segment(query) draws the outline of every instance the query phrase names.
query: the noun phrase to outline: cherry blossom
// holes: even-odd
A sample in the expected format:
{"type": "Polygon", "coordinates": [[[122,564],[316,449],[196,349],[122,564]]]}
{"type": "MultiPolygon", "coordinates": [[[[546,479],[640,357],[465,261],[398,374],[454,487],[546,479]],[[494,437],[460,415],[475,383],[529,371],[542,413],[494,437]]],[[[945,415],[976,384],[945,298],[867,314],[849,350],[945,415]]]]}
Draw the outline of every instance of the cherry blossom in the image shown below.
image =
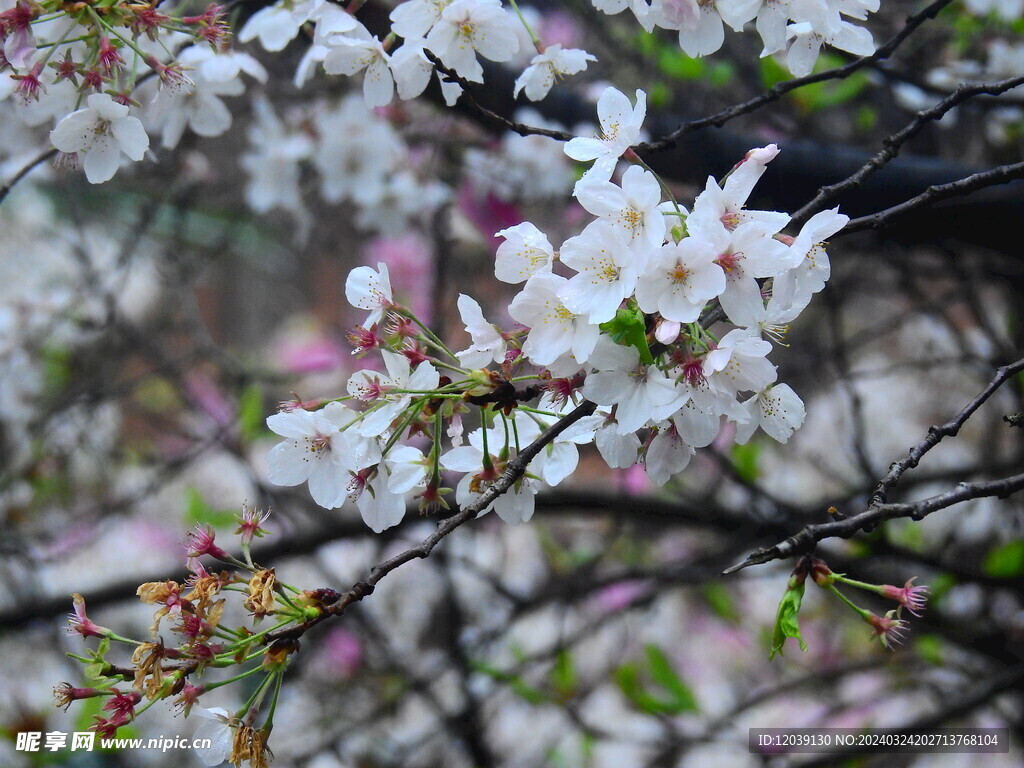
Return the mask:
{"type": "Polygon", "coordinates": [[[499,330],[485,319],[479,304],[469,296],[460,293],[457,303],[461,318],[472,339],[471,347],[456,354],[461,363],[470,368],[480,368],[492,362],[499,363],[505,360],[506,342],[499,330]]]}
{"type": "Polygon", "coordinates": [[[394,302],[387,265],[381,262],[376,271],[367,266],[357,268],[351,271],[346,281],[345,290],[346,299],[354,307],[372,311],[362,325],[368,328],[381,321],[385,313],[393,306],[394,302]]]}
{"type": "Polygon", "coordinates": [[[506,239],[497,249],[495,264],[495,276],[501,281],[514,284],[525,281],[535,274],[550,272],[554,256],[554,251],[546,235],[531,223],[526,222],[497,232],[494,236],[506,239]]]}
{"type": "Polygon", "coordinates": [[[575,188],[574,195],[585,209],[592,214],[606,219],[625,230],[633,241],[639,240],[650,247],[659,248],[664,241],[666,229],[665,218],[660,209],[662,190],[656,177],[639,166],[630,166],[623,175],[621,187],[609,181],[598,179],[582,181],[575,188]]]}
{"type": "Polygon", "coordinates": [[[107,181],[115,175],[120,165],[122,153],[135,161],[141,161],[149,147],[149,138],[139,119],[129,115],[129,107],[114,101],[110,95],[105,93],[94,93],[87,98],[87,106],[64,117],[50,133],[50,139],[54,147],[65,153],[76,153],[84,155],[84,169],[89,183],[96,184],[107,181]]]}
{"type": "Polygon", "coordinates": [[[578,362],[584,362],[593,350],[601,330],[580,314],[574,313],[567,308],[559,297],[559,293],[568,282],[566,278],[550,273],[537,273],[528,280],[523,290],[513,300],[509,307],[509,314],[514,319],[530,328],[526,341],[523,346],[523,354],[539,365],[549,365],[566,352],[572,352],[578,362]]]}
{"type": "Polygon", "coordinates": [[[594,56],[581,49],[563,49],[560,44],[554,44],[547,47],[544,52],[534,56],[528,68],[517,78],[514,88],[514,95],[518,96],[521,91],[525,92],[526,97],[532,101],[538,101],[545,98],[557,79],[579,73],[586,69],[588,62],[598,60],[594,56]]]}
{"type": "Polygon", "coordinates": [[[500,0],[454,0],[443,9],[440,18],[427,35],[426,46],[437,55],[445,65],[453,69],[466,79],[473,82],[483,82],[483,69],[476,57],[477,53],[489,60],[499,62],[508,61],[519,49],[519,41],[514,31],[514,22],[502,6],[500,0]]]}
{"type": "Polygon", "coordinates": [[[669,320],[685,323],[695,322],[708,301],[722,293],[726,286],[725,272],[716,261],[718,253],[712,243],[697,237],[688,237],[677,243],[670,243],[653,253],[649,264],[636,283],[636,300],[644,312],[657,312],[669,320]]]}
{"type": "Polygon", "coordinates": [[[635,143],[639,140],[642,124],[646,115],[646,92],[637,89],[635,106],[630,104],[628,98],[618,90],[608,87],[596,103],[601,132],[598,138],[575,137],[564,146],[565,154],[577,161],[595,161],[581,180],[610,180],[618,159],[635,143]]]}
{"type": "Polygon", "coordinates": [[[632,294],[637,280],[637,255],[632,249],[625,233],[607,221],[599,220],[588,225],[581,234],[567,240],[560,250],[560,261],[577,272],[557,293],[567,309],[575,314],[586,315],[591,323],[600,323],[612,319],[623,300],[632,294]]]}

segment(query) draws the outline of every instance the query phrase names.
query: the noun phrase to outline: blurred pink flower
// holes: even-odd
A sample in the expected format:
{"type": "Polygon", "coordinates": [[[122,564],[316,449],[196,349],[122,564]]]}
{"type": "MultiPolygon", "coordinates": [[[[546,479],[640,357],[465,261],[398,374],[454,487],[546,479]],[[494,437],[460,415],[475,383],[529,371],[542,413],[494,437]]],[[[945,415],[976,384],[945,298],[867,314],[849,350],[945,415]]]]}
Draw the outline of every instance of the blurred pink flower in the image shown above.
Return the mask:
{"type": "Polygon", "coordinates": [[[383,262],[388,268],[392,286],[398,299],[408,303],[413,312],[423,321],[429,323],[431,319],[431,302],[434,277],[432,252],[423,235],[411,232],[399,236],[381,237],[368,241],[363,250],[363,263],[375,265],[383,262]]]}
{"type": "Polygon", "coordinates": [[[598,592],[596,598],[600,607],[609,612],[616,612],[627,608],[640,596],[645,592],[643,582],[631,581],[625,581],[609,585],[598,592]]]}
{"type": "Polygon", "coordinates": [[[560,44],[564,48],[574,48],[579,47],[581,39],[581,29],[572,16],[563,12],[556,11],[545,14],[539,27],[538,34],[545,46],[560,44]]]}
{"type": "Polygon", "coordinates": [[[650,492],[653,486],[643,466],[639,464],[635,464],[622,472],[618,473],[622,490],[631,495],[644,495],[650,492]]]}
{"type": "Polygon", "coordinates": [[[308,319],[297,319],[288,323],[283,331],[275,338],[270,347],[270,354],[280,368],[290,373],[303,374],[332,370],[338,367],[348,354],[339,343],[327,336],[315,321],[308,319]]]}
{"type": "Polygon", "coordinates": [[[471,222],[486,239],[494,238],[492,244],[496,248],[500,241],[494,237],[494,233],[520,223],[525,219],[517,205],[503,200],[490,192],[483,194],[470,183],[465,183],[460,187],[457,202],[458,208],[471,222]]]}
{"type": "Polygon", "coordinates": [[[362,665],[364,654],[362,640],[344,627],[336,627],[330,631],[321,644],[320,660],[325,672],[338,678],[345,679],[353,677],[358,671],[362,665]]]}

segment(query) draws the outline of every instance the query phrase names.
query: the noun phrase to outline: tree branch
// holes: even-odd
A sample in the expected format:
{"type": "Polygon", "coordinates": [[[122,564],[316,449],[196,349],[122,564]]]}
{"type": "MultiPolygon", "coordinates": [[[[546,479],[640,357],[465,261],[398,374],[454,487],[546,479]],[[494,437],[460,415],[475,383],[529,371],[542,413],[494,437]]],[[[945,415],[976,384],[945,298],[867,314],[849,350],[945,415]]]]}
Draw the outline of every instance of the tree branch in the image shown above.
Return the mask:
{"type": "Polygon", "coordinates": [[[867,229],[882,229],[891,220],[938,201],[954,197],[966,195],[984,188],[1007,183],[1024,177],[1024,162],[1018,162],[973,174],[951,183],[930,186],[922,193],[899,204],[870,215],[852,219],[837,236],[867,229]]]}
{"type": "Polygon", "coordinates": [[[930,109],[919,111],[908,125],[883,141],[884,148],[853,174],[842,181],[820,188],[813,199],[793,214],[790,222],[792,226],[798,226],[825,207],[827,203],[843,192],[860,186],[865,179],[897,156],[905,143],[918,134],[926,124],[939,120],[958,105],[980,94],[999,95],[1024,83],[1024,75],[993,82],[963,85],[930,109]]]}
{"type": "Polygon", "coordinates": [[[782,82],[753,98],[709,116],[684,123],[663,138],[637,145],[635,150],[657,152],[674,148],[682,137],[694,131],[711,126],[720,127],[738,116],[752,112],[769,103],[776,101],[789,92],[814,83],[845,78],[857,70],[889,57],[904,40],[926,21],[934,17],[953,0],[936,0],[918,13],[907,17],[906,23],[900,31],[871,55],[859,58],[843,66],[782,82]]]}
{"type": "Polygon", "coordinates": [[[917,467],[923,457],[945,437],[954,436],[979,407],[986,402],[1003,383],[1024,370],[1024,358],[1012,364],[999,368],[996,375],[988,385],[949,422],[930,428],[925,438],[912,448],[904,458],[892,464],[888,472],[878,484],[865,511],[838,521],[806,526],[794,535],[771,547],[754,552],[743,561],[725,570],[726,575],[748,567],[811,552],[819,542],[827,538],[849,538],[862,530],[869,530],[886,520],[900,518],[919,520],[936,511],[970,499],[993,496],[1003,498],[1024,489],[1024,473],[992,481],[959,484],[949,491],[916,502],[893,504],[886,503],[889,493],[907,471],[917,467]]]}

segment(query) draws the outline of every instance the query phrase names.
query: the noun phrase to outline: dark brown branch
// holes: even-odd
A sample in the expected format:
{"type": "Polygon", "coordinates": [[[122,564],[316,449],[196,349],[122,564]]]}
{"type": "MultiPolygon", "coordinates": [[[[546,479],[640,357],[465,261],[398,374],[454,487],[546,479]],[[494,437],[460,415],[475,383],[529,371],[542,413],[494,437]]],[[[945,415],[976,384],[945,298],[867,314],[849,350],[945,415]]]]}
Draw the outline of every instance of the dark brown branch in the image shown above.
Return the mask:
{"type": "Polygon", "coordinates": [[[907,17],[906,23],[897,34],[872,54],[855,60],[843,66],[779,83],[766,91],[747,101],[730,107],[710,116],[684,123],[663,138],[637,145],[636,150],[655,152],[671,149],[677,145],[679,139],[694,131],[711,126],[720,127],[734,118],[752,112],[769,103],[776,101],[789,92],[814,83],[843,78],[864,67],[888,58],[904,40],[926,21],[934,17],[953,0],[936,0],[918,13],[907,17]]]}
{"type": "Polygon", "coordinates": [[[869,530],[886,520],[900,518],[919,520],[934,512],[974,498],[993,497],[1003,498],[1024,489],[1024,473],[992,481],[959,484],[949,491],[912,503],[886,504],[889,493],[907,471],[917,467],[923,457],[943,439],[948,436],[955,436],[966,421],[1009,379],[1024,370],[1024,358],[1010,365],[1001,367],[990,383],[950,421],[930,428],[926,437],[911,449],[906,457],[894,463],[879,483],[866,510],[842,520],[805,527],[779,544],[754,552],[743,561],[725,570],[726,575],[748,567],[811,552],[820,541],[829,538],[849,538],[863,530],[869,530]]]}
{"type": "Polygon", "coordinates": [[[904,144],[919,133],[926,124],[939,120],[958,105],[980,94],[999,95],[1024,83],[1024,74],[996,82],[962,85],[947,97],[931,108],[918,112],[908,125],[883,141],[884,148],[853,174],[840,182],[820,188],[814,198],[792,215],[791,225],[799,226],[840,194],[861,185],[863,181],[898,155],[904,144]]]}
{"type": "Polygon", "coordinates": [[[922,193],[904,202],[870,215],[852,219],[838,235],[842,235],[868,229],[879,229],[885,227],[891,220],[944,199],[966,195],[984,188],[1007,183],[1024,177],[1024,161],[973,174],[951,183],[930,186],[922,193]]]}
{"type": "Polygon", "coordinates": [[[16,184],[20,181],[39,165],[57,154],[58,150],[55,148],[51,148],[43,152],[20,169],[10,180],[0,187],[0,204],[4,201],[16,184]]]}
{"type": "Polygon", "coordinates": [[[374,591],[376,584],[391,572],[410,561],[428,557],[437,544],[456,529],[470,520],[474,519],[496,499],[510,489],[525,473],[530,462],[563,431],[581,419],[592,414],[597,407],[594,403],[586,401],[550,427],[508,463],[506,470],[481,496],[454,515],[441,521],[434,532],[416,546],[408,549],[389,559],[372,567],[366,579],[356,583],[318,617],[268,635],[267,642],[282,639],[296,639],[328,617],[342,614],[348,606],[363,599],[374,591]]]}

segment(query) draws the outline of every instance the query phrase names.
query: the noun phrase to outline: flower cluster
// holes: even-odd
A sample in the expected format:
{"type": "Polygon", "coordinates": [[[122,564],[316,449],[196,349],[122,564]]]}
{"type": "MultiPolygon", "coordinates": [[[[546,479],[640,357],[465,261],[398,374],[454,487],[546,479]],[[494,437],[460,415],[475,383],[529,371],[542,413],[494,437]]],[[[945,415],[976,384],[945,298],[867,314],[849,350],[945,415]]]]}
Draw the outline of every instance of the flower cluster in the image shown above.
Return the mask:
{"type": "Polygon", "coordinates": [[[274,570],[254,564],[250,551],[251,540],[267,533],[262,527],[270,514],[244,506],[239,522],[241,560],[215,544],[215,533],[209,528],[199,525],[188,535],[187,562],[191,575],[185,584],[170,580],[141,584],[136,593],[143,604],[157,606],[148,639],[125,638],[89,619],[84,599],[76,594],[67,632],[100,641],[87,655],[70,654],[86,666],[94,687],[78,688],[64,682],[54,689],[56,705],[65,709],[77,700],[99,697],[106,699],[91,728],[103,739],[113,738],[117,731],[159,701],[172,701],[187,716],[194,711],[207,720],[197,731],[197,738],[210,738],[210,745],[197,751],[204,764],[214,766],[227,759],[237,766],[247,762],[254,768],[266,767],[270,754],[266,743],[273,727],[273,716],[283,674],[298,645],[275,633],[289,626],[304,626],[320,617],[340,595],[329,590],[301,591],[278,580],[274,570]],[[211,691],[243,680],[254,683],[249,699],[233,714],[221,708],[205,709],[198,703],[211,691]],[[239,604],[253,620],[235,626],[229,618],[229,600],[237,595],[239,604]],[[227,679],[203,680],[206,671],[237,667],[243,669],[227,679]],[[121,667],[113,658],[117,647],[132,648],[130,664],[121,667]],[[235,570],[208,571],[199,558],[211,558],[235,570]]]}
{"type": "Polygon", "coordinates": [[[686,467],[696,448],[708,446],[719,433],[723,418],[735,424],[735,440],[745,443],[759,426],[774,439],[784,442],[803,421],[803,404],[766,356],[829,276],[829,264],[822,243],[848,221],[834,209],[812,216],[795,237],[780,234],[789,221],[787,213],[746,209],[745,202],[777,149],[774,145],[752,150],[720,183],[711,177],[689,211],[670,198],[658,178],[639,164],[626,169],[619,185],[611,179],[620,155],[641,162],[629,148],[639,134],[645,111],[645,94],[638,90],[635,105],[623,94],[609,87],[598,102],[601,137],[572,139],[564,149],[572,158],[595,161],[575,187],[575,198],[596,218],[556,252],[545,234],[528,221],[501,231],[494,272],[504,283],[525,283],[508,308],[516,327],[503,330],[487,320],[478,302],[462,294],[457,304],[472,345],[455,353],[394,298],[387,268],[358,267],[349,275],[345,294],[352,305],[371,313],[353,335],[358,352],[380,351],[386,371],[360,370],[349,379],[347,394],[314,411],[293,404],[268,419],[268,427],[285,439],[269,454],[270,479],[281,486],[307,483],[316,503],[331,509],[353,499],[367,524],[377,532],[402,521],[408,495],[417,494],[425,506],[444,504],[443,471],[462,473],[454,497],[461,506],[473,500],[496,480],[520,451],[572,408],[586,400],[600,408],[549,443],[511,490],[487,507],[512,523],[532,516],[534,494],[565,479],[577,466],[578,445],[593,442],[611,468],[641,463],[659,485],[686,467]],[[471,408],[479,408],[479,427],[466,436],[462,426],[471,408]]]}
{"type": "Polygon", "coordinates": [[[903,641],[909,629],[909,622],[901,617],[904,610],[915,617],[920,617],[925,609],[930,589],[926,586],[914,586],[916,577],[909,579],[902,588],[891,585],[876,585],[848,578],[844,574],[834,573],[822,559],[811,556],[801,558],[792,574],[779,606],[770,658],[781,652],[787,638],[797,639],[802,650],[807,649],[800,632],[797,617],[802,600],[806,579],[809,575],[815,584],[829,592],[848,608],[855,612],[872,630],[872,637],[877,637],[883,646],[891,650],[903,641]],[[836,584],[841,584],[870,592],[897,603],[897,607],[880,616],[857,605],[837,588],[836,584]]]}
{"type": "MultiPolygon", "coordinates": [[[[276,52],[284,48],[308,22],[313,28],[313,41],[298,68],[295,81],[301,86],[320,64],[327,74],[352,76],[363,72],[363,93],[368,107],[389,105],[396,92],[403,101],[419,96],[429,84],[438,63],[467,81],[484,82],[480,58],[496,62],[508,62],[522,48],[516,20],[502,5],[501,0],[407,0],[391,11],[392,30],[382,41],[347,12],[324,0],[283,0],[256,13],[239,32],[242,42],[258,39],[265,49],[276,52]]],[[[523,89],[530,100],[543,99],[557,79],[583,71],[595,57],[579,49],[563,49],[559,43],[545,47],[531,33],[538,52],[516,84],[516,95],[523,89]]],[[[457,99],[463,88],[437,70],[440,84],[449,105],[457,99]]]]}
{"type": "Polygon", "coordinates": [[[142,160],[151,142],[143,124],[130,110],[141,106],[141,98],[150,104],[147,117],[162,129],[164,147],[175,147],[186,125],[203,137],[219,135],[231,126],[231,116],[219,96],[239,94],[244,88],[239,76],[243,71],[265,81],[264,69],[248,55],[231,52],[227,48],[229,33],[222,6],[211,5],[200,16],[158,11],[153,5],[124,2],[67,4],[53,1],[18,0],[0,15],[0,100],[11,100],[20,121],[29,126],[55,125],[49,136],[53,147],[61,153],[59,162],[69,168],[81,164],[90,183],[101,183],[113,177],[125,156],[134,161],[142,160]],[[149,88],[160,93],[145,94],[149,88]]]}
{"type": "Polygon", "coordinates": [[[811,72],[824,43],[856,55],[869,55],[876,50],[870,32],[849,20],[863,21],[880,7],[879,0],[590,0],[595,8],[613,15],[629,8],[648,32],[657,27],[678,31],[680,48],[690,56],[703,56],[719,51],[724,41],[725,24],[739,33],[748,22],[754,21],[763,42],[762,56],[785,53],[786,65],[795,76],[803,76],[811,72]]]}
{"type": "Polygon", "coordinates": [[[249,130],[250,149],[240,160],[250,179],[245,193],[250,207],[261,214],[277,207],[292,213],[304,234],[311,223],[300,184],[304,165],[311,164],[319,180],[320,198],[331,204],[347,203],[355,210],[355,223],[360,229],[387,234],[398,234],[415,222],[426,222],[451,195],[448,186],[425,175],[417,158],[392,124],[366,107],[358,95],[350,95],[338,102],[314,102],[310,109],[290,116],[279,116],[268,101],[261,97],[254,101],[255,119],[249,130]]]}

